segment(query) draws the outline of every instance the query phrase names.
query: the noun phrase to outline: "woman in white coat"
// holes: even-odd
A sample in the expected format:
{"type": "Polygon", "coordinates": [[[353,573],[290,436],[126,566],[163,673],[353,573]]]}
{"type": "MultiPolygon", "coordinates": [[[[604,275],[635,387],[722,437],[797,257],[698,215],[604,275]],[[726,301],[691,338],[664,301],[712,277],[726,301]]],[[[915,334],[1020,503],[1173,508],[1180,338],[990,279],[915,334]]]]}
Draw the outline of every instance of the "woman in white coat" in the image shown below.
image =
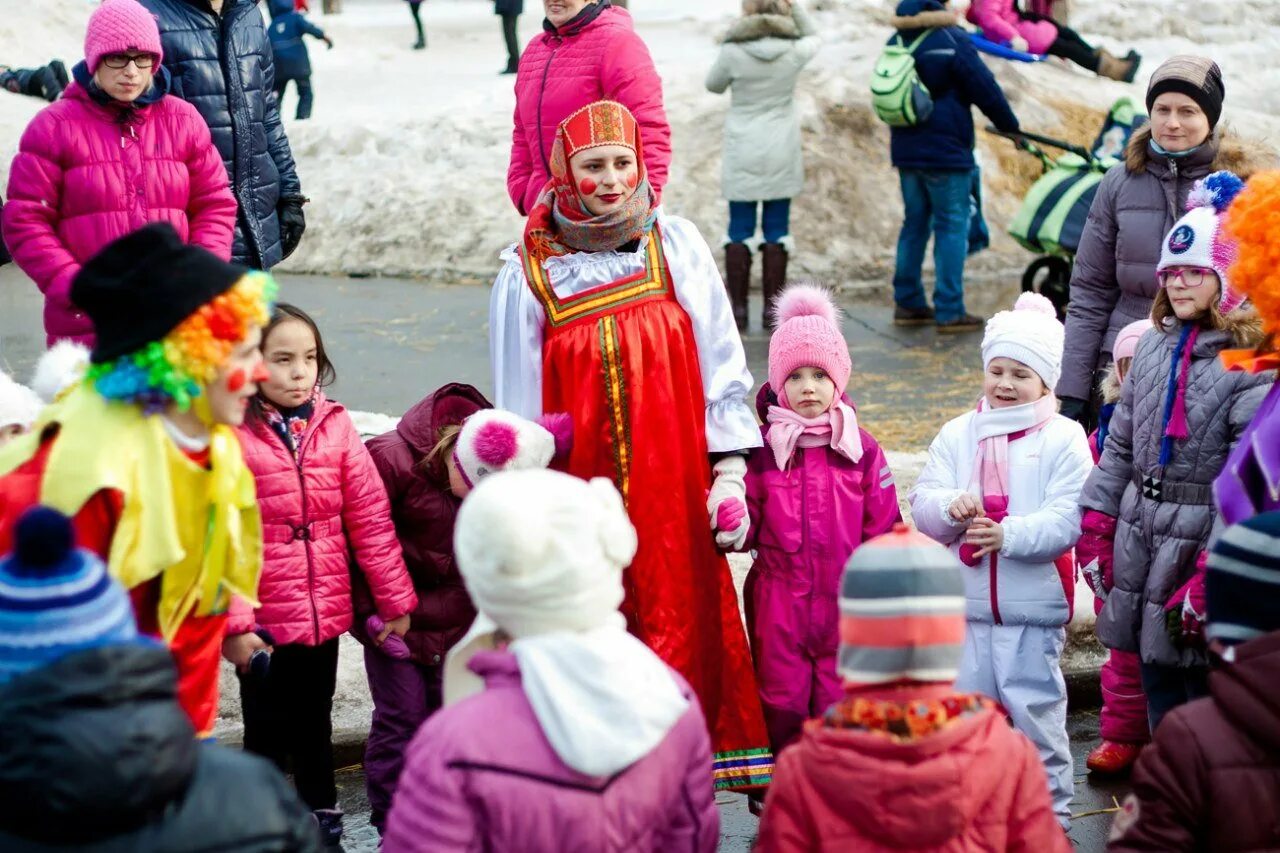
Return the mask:
{"type": "Polygon", "coordinates": [[[793,101],[797,78],[804,66],[816,55],[820,43],[813,21],[799,4],[789,0],[743,0],[743,15],[726,34],[720,54],[705,80],[708,90],[719,94],[732,87],[731,106],[725,121],[722,190],[729,203],[730,220],[726,242],[726,283],[738,328],[747,329],[747,301],[751,264],[750,243],[754,241],[759,219],[763,216],[763,324],[772,329],[771,303],[785,283],[787,260],[792,244],[789,225],[791,199],[802,191],[804,180],[799,116],[793,101]]]}

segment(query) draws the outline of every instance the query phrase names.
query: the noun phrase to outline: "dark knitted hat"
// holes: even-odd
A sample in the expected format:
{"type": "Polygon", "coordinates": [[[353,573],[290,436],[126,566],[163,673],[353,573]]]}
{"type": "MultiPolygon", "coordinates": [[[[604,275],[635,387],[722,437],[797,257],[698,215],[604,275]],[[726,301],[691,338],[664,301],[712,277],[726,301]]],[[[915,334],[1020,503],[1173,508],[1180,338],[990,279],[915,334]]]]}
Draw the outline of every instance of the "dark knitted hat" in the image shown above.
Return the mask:
{"type": "Polygon", "coordinates": [[[1146,106],[1149,113],[1152,109],[1155,101],[1162,93],[1177,92],[1186,95],[1196,102],[1208,117],[1211,128],[1216,127],[1220,118],[1225,97],[1225,87],[1220,67],[1210,58],[1188,55],[1177,55],[1164,62],[1155,72],[1151,78],[1146,98],[1146,106]]]}
{"type": "Polygon", "coordinates": [[[1208,558],[1205,585],[1207,616],[1206,637],[1230,644],[1243,642],[1280,629],[1280,511],[1259,515],[1227,528],[1215,544],[1208,558]]]}
{"type": "Polygon", "coordinates": [[[89,315],[97,339],[90,358],[96,364],[113,361],[165,336],[199,308],[228,290],[249,271],[244,267],[228,263],[202,248],[185,244],[169,223],[152,223],[109,244],[83,266],[72,281],[71,301],[89,315]]]}

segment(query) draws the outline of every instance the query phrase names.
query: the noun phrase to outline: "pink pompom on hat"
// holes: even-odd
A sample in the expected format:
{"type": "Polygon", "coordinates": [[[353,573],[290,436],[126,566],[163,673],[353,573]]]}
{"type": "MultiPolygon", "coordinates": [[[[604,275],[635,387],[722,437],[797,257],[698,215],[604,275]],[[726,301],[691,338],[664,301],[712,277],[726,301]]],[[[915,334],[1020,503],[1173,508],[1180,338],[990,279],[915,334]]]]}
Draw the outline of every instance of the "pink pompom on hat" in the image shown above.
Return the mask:
{"type": "Polygon", "coordinates": [[[851,361],[847,343],[841,332],[837,309],[828,290],[812,284],[794,284],[783,291],[775,303],[776,327],[769,344],[768,380],[781,405],[789,410],[791,406],[785,397],[784,386],[791,373],[802,367],[818,368],[826,372],[835,385],[837,401],[844,394],[851,372],[851,361]]]}
{"type": "Polygon", "coordinates": [[[496,409],[483,409],[469,416],[464,422],[454,450],[454,462],[467,485],[474,488],[483,478],[499,471],[547,468],[553,459],[567,455],[571,445],[572,421],[567,414],[548,414],[533,422],[507,411],[496,409]]]}
{"type": "Polygon", "coordinates": [[[164,57],[156,18],[136,0],[106,0],[90,15],[86,29],[84,48],[86,64],[91,74],[97,71],[103,56],[115,53],[147,53],[155,55],[157,63],[164,57]]]}

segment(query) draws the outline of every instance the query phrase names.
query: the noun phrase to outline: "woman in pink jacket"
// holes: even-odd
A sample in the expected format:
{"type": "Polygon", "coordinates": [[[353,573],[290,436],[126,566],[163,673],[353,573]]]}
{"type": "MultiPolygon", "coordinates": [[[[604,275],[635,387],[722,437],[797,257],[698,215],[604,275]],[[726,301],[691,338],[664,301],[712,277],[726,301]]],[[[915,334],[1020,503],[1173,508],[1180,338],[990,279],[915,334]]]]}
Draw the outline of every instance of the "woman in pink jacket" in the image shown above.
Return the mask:
{"type": "Polygon", "coordinates": [[[90,17],[85,36],[85,60],[73,68],[74,79],[59,99],[35,116],[24,133],[11,168],[3,217],[3,237],[15,261],[45,295],[44,321],[48,344],[65,337],[92,346],[94,329],[86,314],[70,301],[70,284],[83,263],[106,245],[151,221],[168,221],[186,242],[204,247],[226,261],[230,256],[237,207],[225,170],[205,122],[193,105],[168,95],[170,77],[161,64],[162,50],[156,20],[134,0],[106,0],[90,17]]]}
{"type": "Polygon", "coordinates": [[[889,531],[901,518],[893,477],[881,447],[857,422],[856,413],[843,397],[851,369],[848,347],[838,327],[837,310],[825,289],[799,284],[784,291],[777,302],[777,326],[769,347],[769,387],[778,397],[765,413],[764,447],[752,451],[747,472],[747,506],[736,500],[722,502],[716,514],[717,542],[726,547],[757,549],[758,556],[746,583],[746,613],[759,688],[771,744],[775,756],[799,735],[804,721],[821,713],[842,694],[836,663],[838,640],[837,592],[845,560],[864,541],[889,531]]]}
{"type": "Polygon", "coordinates": [[[299,796],[315,812],[323,833],[332,845],[342,837],[342,813],[337,809],[330,716],[336,677],[339,636],[352,627],[353,609],[348,553],[368,583],[382,627],[372,639],[380,645],[406,634],[417,599],[393,525],[386,490],[375,466],[343,406],[326,399],[321,389],[335,378],[318,329],[311,317],[295,307],[280,303],[263,333],[262,351],[269,378],[261,384],[240,434],[246,463],[254,474],[263,525],[264,557],[257,611],[241,599],[234,599],[223,654],[233,661],[252,661],[240,677],[246,748],[285,766],[290,759],[299,796]]]}
{"type": "Polygon", "coordinates": [[[520,60],[515,87],[516,99],[512,148],[507,180],[509,196],[522,216],[529,215],[550,178],[549,160],[558,125],[579,109],[599,100],[619,101],[630,110],[643,130],[644,158],[650,184],[659,198],[667,177],[671,153],[669,128],[663,105],[662,85],[646,45],[634,30],[630,14],[605,0],[543,0],[546,13],[542,34],[532,39],[520,60]]]}
{"type": "Polygon", "coordinates": [[[1125,82],[1132,82],[1136,76],[1142,57],[1131,49],[1126,56],[1118,58],[1105,49],[1094,48],[1072,29],[1040,14],[1024,12],[1018,6],[1017,0],[973,0],[967,13],[968,20],[980,28],[984,37],[993,42],[1009,45],[1015,50],[1037,54],[1048,54],[1064,58],[1098,75],[1125,82]]]}

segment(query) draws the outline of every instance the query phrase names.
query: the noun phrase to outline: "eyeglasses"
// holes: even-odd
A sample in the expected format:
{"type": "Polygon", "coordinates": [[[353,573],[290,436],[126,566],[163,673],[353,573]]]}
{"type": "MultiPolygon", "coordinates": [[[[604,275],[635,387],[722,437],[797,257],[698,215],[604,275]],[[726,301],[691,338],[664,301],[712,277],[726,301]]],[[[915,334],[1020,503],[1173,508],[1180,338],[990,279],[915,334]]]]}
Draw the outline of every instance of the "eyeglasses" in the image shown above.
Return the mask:
{"type": "Polygon", "coordinates": [[[1211,281],[1216,280],[1217,274],[1213,269],[1200,267],[1178,267],[1158,271],[1156,276],[1160,287],[1169,287],[1174,279],[1178,280],[1184,288],[1197,288],[1211,281]]]}
{"type": "Polygon", "coordinates": [[[134,55],[122,54],[109,54],[103,57],[102,61],[107,67],[118,70],[126,68],[131,61],[138,69],[143,70],[151,68],[157,60],[155,56],[148,53],[134,55]]]}

